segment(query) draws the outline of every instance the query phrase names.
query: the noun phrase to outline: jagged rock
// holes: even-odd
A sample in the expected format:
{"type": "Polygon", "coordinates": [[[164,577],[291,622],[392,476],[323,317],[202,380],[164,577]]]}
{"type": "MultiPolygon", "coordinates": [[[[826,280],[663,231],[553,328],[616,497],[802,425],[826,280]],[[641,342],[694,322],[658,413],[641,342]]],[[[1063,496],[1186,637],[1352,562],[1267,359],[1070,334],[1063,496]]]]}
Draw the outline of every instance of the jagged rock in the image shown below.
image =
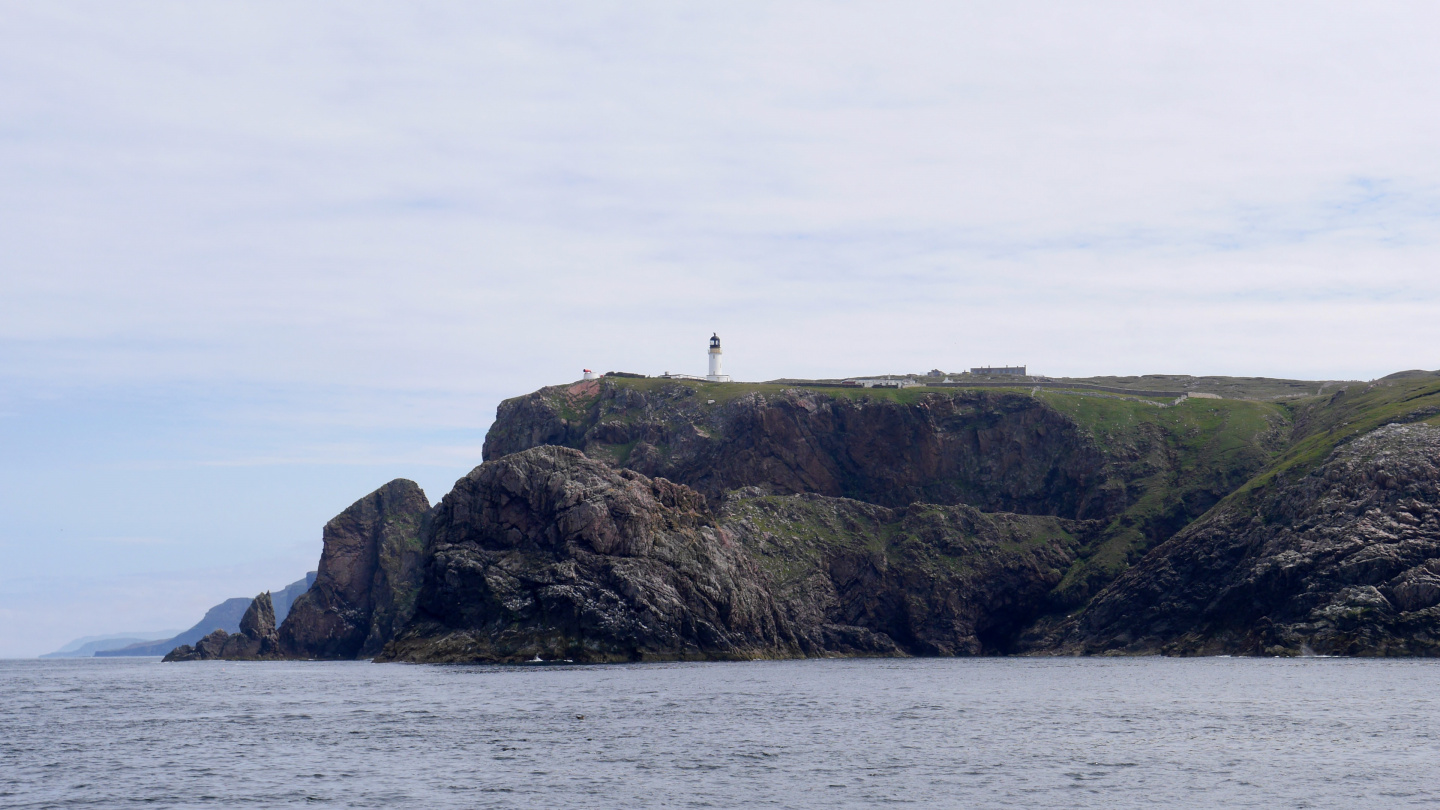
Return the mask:
{"type": "MultiPolygon", "coordinates": [[[[253,602],[251,598],[235,598],[226,601],[210,609],[198,623],[182,633],[169,639],[150,642],[142,642],[124,647],[95,652],[95,656],[107,657],[164,655],[181,645],[192,645],[216,629],[225,629],[229,632],[238,632],[240,620],[253,602]]],[[[315,572],[309,572],[306,577],[290,584],[282,590],[271,592],[276,621],[282,622],[295,598],[304,593],[314,581],[315,572]]]]}
{"type": "Polygon", "coordinates": [[[309,590],[295,600],[279,632],[279,643],[286,656],[294,658],[345,659],[373,656],[411,616],[420,584],[423,543],[421,537],[431,506],[422,490],[412,481],[397,478],[363,498],[326,524],[323,534],[323,548],[316,578],[309,590]]]}
{"type": "Polygon", "coordinates": [[[274,635],[276,631],[275,618],[272,599],[269,592],[264,592],[255,598],[240,621],[240,633],[258,638],[274,635]]]}
{"type": "Polygon", "coordinates": [[[279,657],[278,640],[274,618],[274,611],[270,592],[262,592],[252,602],[240,622],[240,631],[234,634],[218,629],[198,641],[194,647],[182,645],[169,652],[164,658],[164,662],[204,660],[252,660],[273,659],[279,657]]]}
{"type": "Polygon", "coordinates": [[[291,583],[279,591],[272,591],[272,598],[277,626],[282,623],[288,617],[288,613],[295,600],[309,590],[318,575],[318,571],[311,571],[303,578],[291,583]]]}
{"type": "Polygon", "coordinates": [[[1059,630],[1054,645],[1071,652],[1129,652],[1273,654],[1440,655],[1440,428],[1424,424],[1392,424],[1373,431],[1333,451],[1325,463],[1296,481],[1282,481],[1226,503],[1158,548],[1099,595],[1079,616],[1059,630]]]}
{"type": "Polygon", "coordinates": [[[460,480],[437,508],[430,535],[430,553],[416,617],[410,628],[384,649],[378,660],[447,661],[523,661],[535,658],[601,661],[743,658],[799,654],[797,644],[762,584],[760,572],[738,546],[724,538],[704,509],[704,497],[687,487],[610,468],[568,448],[542,447],[482,465],[460,480]]]}
{"type": "Polygon", "coordinates": [[[239,622],[254,600],[237,596],[209,609],[198,623],[179,635],[165,640],[135,644],[124,648],[96,653],[97,657],[144,656],[162,656],[179,647],[198,644],[201,639],[219,629],[228,629],[238,632],[239,622]]]}
{"type": "Polygon", "coordinates": [[[538,658],[583,661],[722,659],[839,654],[972,654],[997,651],[1032,617],[1080,546],[1080,524],[1049,517],[985,515],[969,507],[918,506],[896,511],[847,499],[745,493],[729,500],[716,519],[705,511],[705,496],[682,485],[607,466],[569,448],[539,447],[485,463],[459,482],[436,510],[430,541],[431,553],[415,623],[384,650],[378,660],[443,661],[524,661],[538,658]]]}

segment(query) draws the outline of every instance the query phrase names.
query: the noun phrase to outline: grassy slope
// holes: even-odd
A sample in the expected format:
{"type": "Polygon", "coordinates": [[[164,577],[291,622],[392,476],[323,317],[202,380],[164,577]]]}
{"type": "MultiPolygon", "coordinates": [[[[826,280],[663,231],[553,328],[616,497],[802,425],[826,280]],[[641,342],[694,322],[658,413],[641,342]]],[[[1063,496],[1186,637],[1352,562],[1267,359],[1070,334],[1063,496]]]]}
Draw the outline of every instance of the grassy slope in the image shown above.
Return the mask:
{"type": "Polygon", "coordinates": [[[1288,412],[1280,405],[1252,401],[1191,399],[1172,407],[1159,408],[1139,402],[1043,392],[1038,397],[1085,428],[1111,461],[1112,486],[1124,487],[1126,506],[1068,572],[1054,594],[1061,605],[1076,606],[1125,569],[1158,542],[1190,522],[1272,460],[1291,422],[1288,412]]]}
{"type": "Polygon", "coordinates": [[[1267,469],[1244,484],[1231,497],[1242,498],[1268,486],[1278,478],[1293,480],[1320,465],[1335,448],[1386,424],[1398,422],[1423,422],[1440,426],[1440,378],[1428,377],[1379,380],[1364,387],[1356,386],[1325,397],[1316,397],[1290,404],[1296,426],[1290,444],[1267,469]]]}
{"type": "Polygon", "coordinates": [[[1139,376],[1110,376],[1063,379],[1113,387],[1212,393],[1231,398],[1264,400],[1306,397],[1333,392],[1336,388],[1358,384],[1352,381],[1317,381],[1248,377],[1169,375],[1143,375],[1139,376]]]}

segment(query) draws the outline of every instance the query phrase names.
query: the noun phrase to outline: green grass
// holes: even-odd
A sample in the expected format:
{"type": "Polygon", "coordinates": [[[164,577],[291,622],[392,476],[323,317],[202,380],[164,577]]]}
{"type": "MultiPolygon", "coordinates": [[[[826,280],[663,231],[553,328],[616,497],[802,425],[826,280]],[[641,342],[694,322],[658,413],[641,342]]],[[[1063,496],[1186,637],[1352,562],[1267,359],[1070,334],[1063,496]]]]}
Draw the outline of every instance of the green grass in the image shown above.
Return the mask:
{"type": "MultiPolygon", "coordinates": [[[[632,378],[606,378],[605,382],[624,388],[650,393],[658,393],[671,386],[678,386],[693,390],[701,403],[712,398],[718,407],[750,394],[757,393],[767,396],[778,396],[788,390],[807,390],[841,399],[868,401],[885,401],[909,404],[919,402],[924,396],[938,394],[945,395],[957,391],[954,387],[915,386],[901,389],[885,388],[857,388],[784,384],[734,382],[726,383],[686,380],[672,380],[657,378],[636,379],[632,378]]],[[[1028,393],[1030,388],[1022,384],[1011,388],[994,388],[972,389],[997,392],[1028,393]]]]}
{"type": "Polygon", "coordinates": [[[1440,381],[1430,378],[1378,382],[1366,387],[1354,386],[1348,392],[1281,403],[1192,399],[1176,407],[1151,413],[1062,401],[1050,403],[1093,431],[1099,443],[1113,451],[1121,447],[1141,424],[1150,423],[1163,430],[1176,461],[1175,475],[1167,480],[1143,480],[1144,494],[1108,526],[1100,538],[1067,573],[1054,594],[1062,605],[1075,606],[1139,559],[1154,543],[1143,527],[1164,518],[1175,507],[1175,498],[1205,483],[1205,476],[1219,476],[1217,490],[1229,490],[1219,503],[1233,503],[1252,497],[1280,477],[1295,479],[1322,464],[1336,447],[1388,423],[1410,421],[1440,425],[1440,381]],[[1263,459],[1267,463],[1243,480],[1227,479],[1263,459]]]}
{"type": "Polygon", "coordinates": [[[1365,387],[1354,387],[1343,393],[1299,401],[1289,405],[1298,426],[1293,442],[1269,469],[1256,476],[1236,491],[1232,497],[1241,498],[1272,483],[1277,477],[1296,478],[1319,466],[1339,446],[1386,424],[1411,421],[1440,426],[1440,380],[1431,378],[1378,381],[1365,387]]]}
{"type": "Polygon", "coordinates": [[[1047,389],[1036,396],[1079,424],[1111,460],[1112,483],[1125,489],[1127,504],[1083,553],[1053,592],[1061,605],[1078,605],[1140,558],[1145,552],[1199,515],[1272,461],[1290,427],[1291,415],[1284,406],[1275,403],[1235,400],[1189,399],[1171,407],[1159,408],[1141,402],[1083,397],[1047,389]]]}

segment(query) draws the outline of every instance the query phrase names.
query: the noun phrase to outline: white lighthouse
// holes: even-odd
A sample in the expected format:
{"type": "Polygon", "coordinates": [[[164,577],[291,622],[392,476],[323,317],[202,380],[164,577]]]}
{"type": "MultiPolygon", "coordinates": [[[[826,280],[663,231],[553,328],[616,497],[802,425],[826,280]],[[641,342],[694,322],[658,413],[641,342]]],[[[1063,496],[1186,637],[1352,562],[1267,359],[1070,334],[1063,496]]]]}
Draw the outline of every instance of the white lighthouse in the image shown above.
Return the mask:
{"type": "Polygon", "coordinates": [[[709,346],[709,365],[706,380],[713,382],[730,382],[730,377],[722,373],[722,353],[721,344],[718,334],[712,333],[709,346]]]}

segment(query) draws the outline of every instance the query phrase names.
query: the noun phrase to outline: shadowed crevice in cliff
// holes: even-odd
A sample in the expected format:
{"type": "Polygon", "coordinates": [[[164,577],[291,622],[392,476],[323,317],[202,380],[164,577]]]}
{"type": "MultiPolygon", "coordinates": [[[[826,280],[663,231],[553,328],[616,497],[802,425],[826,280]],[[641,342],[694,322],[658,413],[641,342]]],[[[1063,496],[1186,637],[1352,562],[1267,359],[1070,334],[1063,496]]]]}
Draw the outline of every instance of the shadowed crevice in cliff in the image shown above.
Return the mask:
{"type": "Polygon", "coordinates": [[[411,617],[420,583],[423,553],[423,534],[431,507],[423,491],[413,481],[397,479],[364,497],[326,524],[323,533],[323,550],[315,581],[308,591],[296,599],[279,631],[280,649],[291,658],[347,659],[374,656],[411,617]]]}
{"type": "Polygon", "coordinates": [[[891,641],[898,651],[913,655],[971,655],[1009,652],[1017,635],[1046,608],[1047,596],[1099,524],[1050,517],[981,512],[969,506],[914,504],[902,509],[890,509],[852,500],[811,495],[765,496],[753,490],[735,493],[721,509],[722,526],[755,557],[767,574],[767,583],[798,634],[819,652],[852,652],[830,640],[838,628],[854,628],[891,641]]]}

